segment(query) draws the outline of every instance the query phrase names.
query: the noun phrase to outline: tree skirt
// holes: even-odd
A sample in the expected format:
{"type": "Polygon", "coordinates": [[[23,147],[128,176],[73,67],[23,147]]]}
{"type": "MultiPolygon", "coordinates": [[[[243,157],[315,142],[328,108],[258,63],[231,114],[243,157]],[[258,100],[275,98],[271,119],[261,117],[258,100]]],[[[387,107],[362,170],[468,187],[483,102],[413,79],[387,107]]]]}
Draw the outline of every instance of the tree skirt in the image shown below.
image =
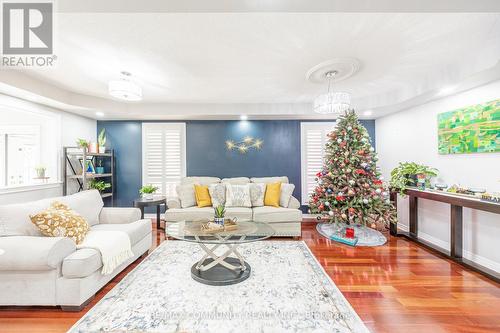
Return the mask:
{"type": "Polygon", "coordinates": [[[227,333],[253,332],[270,333],[301,332],[330,333],[368,333],[367,329],[353,309],[313,255],[304,242],[280,241],[263,241],[239,245],[239,250],[251,266],[251,276],[239,284],[224,286],[212,286],[199,283],[191,279],[191,265],[204,255],[198,244],[179,241],[165,241],[119,283],[71,329],[70,333],[97,332],[158,332],[227,333]]]}
{"type": "MultiPolygon", "coordinates": [[[[351,225],[350,227],[354,228],[355,232],[355,235],[358,239],[356,246],[379,246],[385,244],[387,241],[386,237],[380,232],[371,228],[359,225],[351,225]]],[[[323,236],[331,240],[331,236],[335,234],[339,228],[346,227],[342,224],[337,225],[334,223],[318,223],[316,227],[318,232],[323,236]]]]}

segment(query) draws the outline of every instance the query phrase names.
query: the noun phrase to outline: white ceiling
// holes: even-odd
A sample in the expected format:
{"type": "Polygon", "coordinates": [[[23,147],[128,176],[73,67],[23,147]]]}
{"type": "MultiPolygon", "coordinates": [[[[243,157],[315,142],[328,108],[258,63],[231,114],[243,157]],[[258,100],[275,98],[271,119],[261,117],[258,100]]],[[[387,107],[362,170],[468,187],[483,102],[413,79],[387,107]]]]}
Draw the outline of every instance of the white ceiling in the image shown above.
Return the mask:
{"type": "Polygon", "coordinates": [[[15,71],[9,74],[11,80],[16,81],[21,77],[41,82],[45,85],[44,91],[59,91],[55,100],[68,105],[66,109],[93,117],[96,110],[103,111],[109,119],[162,119],[204,116],[229,117],[244,112],[254,116],[299,117],[314,118],[310,105],[314,97],[326,90],[326,86],[308,82],[304,76],[310,68],[328,59],[340,57],[355,57],[361,62],[361,69],[354,76],[335,85],[336,89],[350,92],[357,111],[373,110],[376,117],[436,98],[438,90],[447,86],[470,88],[500,78],[500,13],[220,13],[75,13],[70,11],[56,14],[56,43],[57,67],[53,69],[15,71]],[[143,89],[144,100],[140,103],[124,103],[110,100],[107,90],[108,81],[119,77],[119,71],[130,71],[143,89]]]}

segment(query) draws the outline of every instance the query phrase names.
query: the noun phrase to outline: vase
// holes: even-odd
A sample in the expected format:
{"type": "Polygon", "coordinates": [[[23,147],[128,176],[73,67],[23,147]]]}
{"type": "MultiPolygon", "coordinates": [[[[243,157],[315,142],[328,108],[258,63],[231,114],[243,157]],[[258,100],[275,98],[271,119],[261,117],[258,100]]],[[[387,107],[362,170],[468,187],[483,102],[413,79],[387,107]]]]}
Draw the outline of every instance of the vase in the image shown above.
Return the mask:
{"type": "Polygon", "coordinates": [[[37,174],[37,178],[45,178],[45,169],[39,169],[41,170],[36,170],[37,174]]]}
{"type": "Polygon", "coordinates": [[[88,144],[90,145],[89,146],[88,149],[89,153],[94,153],[92,154],[99,153],[99,147],[98,143],[92,142],[88,144]]]}
{"type": "Polygon", "coordinates": [[[106,147],[104,146],[101,147],[100,145],[98,150],[100,155],[101,154],[105,154],[106,150],[106,147]]]}
{"type": "Polygon", "coordinates": [[[153,200],[154,198],[154,194],[150,193],[145,193],[142,195],[143,199],[148,200],[153,200]]]}
{"type": "Polygon", "coordinates": [[[96,167],[95,169],[97,174],[104,174],[104,167],[96,167]]]}
{"type": "Polygon", "coordinates": [[[224,225],[224,217],[214,217],[214,223],[221,225],[224,225]]]}

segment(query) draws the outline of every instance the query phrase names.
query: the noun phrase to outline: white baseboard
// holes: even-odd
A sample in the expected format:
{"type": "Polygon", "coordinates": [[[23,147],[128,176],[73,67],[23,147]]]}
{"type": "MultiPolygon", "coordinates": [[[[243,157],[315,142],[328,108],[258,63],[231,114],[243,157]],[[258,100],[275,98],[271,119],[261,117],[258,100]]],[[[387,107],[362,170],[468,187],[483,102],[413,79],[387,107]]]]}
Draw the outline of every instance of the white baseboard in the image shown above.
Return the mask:
{"type": "MultiPolygon", "coordinates": [[[[500,263],[494,261],[466,250],[463,250],[463,258],[470,260],[476,263],[485,267],[493,270],[500,273],[500,263]]],[[[423,232],[419,232],[418,237],[430,243],[440,247],[444,249],[450,249],[450,243],[442,240],[423,232]]],[[[410,231],[408,225],[398,224],[398,229],[406,232],[410,231]]]]}

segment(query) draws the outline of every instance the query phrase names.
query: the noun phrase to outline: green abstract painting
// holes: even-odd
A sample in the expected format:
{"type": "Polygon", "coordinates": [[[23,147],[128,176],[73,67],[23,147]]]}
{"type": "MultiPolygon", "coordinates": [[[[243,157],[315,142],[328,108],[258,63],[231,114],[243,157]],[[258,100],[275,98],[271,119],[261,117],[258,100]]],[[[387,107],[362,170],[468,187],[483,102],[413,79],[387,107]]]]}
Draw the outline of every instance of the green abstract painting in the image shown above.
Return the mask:
{"type": "Polygon", "coordinates": [[[500,99],[498,99],[487,103],[474,105],[444,113],[438,115],[438,148],[439,154],[483,153],[484,152],[500,152],[500,99]]]}

